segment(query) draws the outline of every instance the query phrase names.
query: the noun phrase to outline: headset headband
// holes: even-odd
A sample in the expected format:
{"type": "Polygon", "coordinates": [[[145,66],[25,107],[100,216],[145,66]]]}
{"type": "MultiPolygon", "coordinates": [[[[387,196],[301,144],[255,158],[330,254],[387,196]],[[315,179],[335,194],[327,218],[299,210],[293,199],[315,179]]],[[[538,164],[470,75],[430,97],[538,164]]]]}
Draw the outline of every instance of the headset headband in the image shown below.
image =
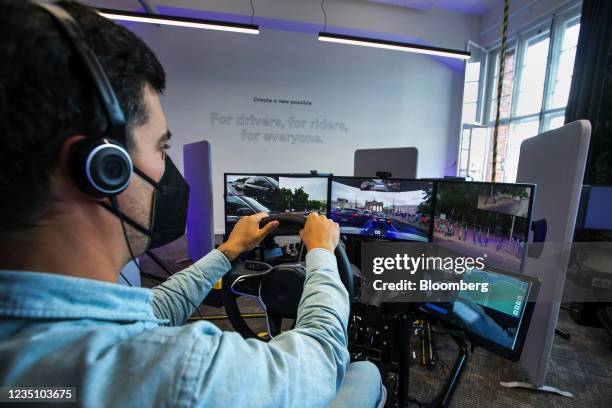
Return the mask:
{"type": "Polygon", "coordinates": [[[125,135],[125,118],[115,93],[101,65],[93,52],[85,40],[85,36],[77,23],[74,19],[68,12],[58,5],[34,2],[32,3],[48,12],[58,24],[65,36],[73,46],[76,52],[93,82],[107,118],[107,126],[104,135],[125,145],[126,140],[125,135]]]}

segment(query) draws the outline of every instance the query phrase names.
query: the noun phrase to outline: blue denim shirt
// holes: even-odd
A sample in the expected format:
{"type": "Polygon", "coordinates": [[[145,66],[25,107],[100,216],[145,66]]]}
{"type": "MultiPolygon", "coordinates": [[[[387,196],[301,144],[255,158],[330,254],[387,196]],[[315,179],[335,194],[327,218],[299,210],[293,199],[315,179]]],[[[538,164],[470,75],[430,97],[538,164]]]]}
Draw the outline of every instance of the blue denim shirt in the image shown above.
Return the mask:
{"type": "MultiPolygon", "coordinates": [[[[349,310],[348,295],[339,278],[335,257],[325,249],[315,249],[306,254],[307,274],[295,329],[283,333],[266,343],[253,339],[244,340],[238,333],[222,331],[206,320],[182,326],[194,309],[183,297],[162,288],[132,288],[110,283],[38,272],[0,271],[0,386],[57,386],[76,387],[78,405],[92,407],[195,407],[324,407],[331,401],[342,382],[349,361],[346,330],[349,310]]],[[[196,304],[200,303],[217,280],[231,268],[222,252],[214,250],[192,266],[174,275],[164,284],[183,293],[196,304]]]]}

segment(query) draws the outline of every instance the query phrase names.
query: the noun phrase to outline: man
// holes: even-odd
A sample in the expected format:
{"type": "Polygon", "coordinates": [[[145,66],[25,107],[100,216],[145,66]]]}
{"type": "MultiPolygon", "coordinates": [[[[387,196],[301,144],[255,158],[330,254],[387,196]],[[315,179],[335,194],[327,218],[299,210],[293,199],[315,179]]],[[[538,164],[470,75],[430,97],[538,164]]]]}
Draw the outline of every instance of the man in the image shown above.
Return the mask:
{"type": "Polygon", "coordinates": [[[164,70],[151,50],[132,33],[76,3],[60,3],[79,24],[117,94],[127,122],[126,146],[136,171],[125,190],[116,195],[98,197],[80,189],[73,164],[75,149],[93,135],[101,135],[107,124],[90,78],[50,15],[31,3],[19,0],[0,0],[0,322],[0,387],[76,387],[77,402],[83,406],[223,406],[240,407],[373,406],[382,401],[380,377],[373,364],[348,365],[346,329],[349,309],[348,295],[340,281],[333,251],[339,241],[338,225],[313,212],[300,234],[307,248],[307,275],[295,329],[284,333],[267,343],[253,339],[245,340],[235,332],[223,332],[207,321],[182,325],[218,279],[230,269],[230,262],[243,251],[254,248],[278,223],[259,228],[263,213],[242,219],[222,246],[152,290],[117,285],[121,267],[152,245],[153,237],[142,231],[154,231],[157,221],[173,214],[161,214],[156,187],[175,169],[165,153],[170,137],[159,97],[165,86],[164,70]]]}

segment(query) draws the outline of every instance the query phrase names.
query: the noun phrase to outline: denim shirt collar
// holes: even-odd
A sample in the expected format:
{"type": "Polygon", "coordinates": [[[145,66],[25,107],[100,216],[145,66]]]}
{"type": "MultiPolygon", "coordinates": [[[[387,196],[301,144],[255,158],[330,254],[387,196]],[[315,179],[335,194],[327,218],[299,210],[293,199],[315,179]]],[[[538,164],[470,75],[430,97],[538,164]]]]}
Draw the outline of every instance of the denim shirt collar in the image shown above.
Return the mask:
{"type": "Polygon", "coordinates": [[[156,317],[151,306],[152,294],[151,289],[128,287],[111,283],[47,273],[0,270],[0,317],[7,317],[46,319],[88,319],[114,321],[146,321],[164,323],[168,321],[156,317]]]}

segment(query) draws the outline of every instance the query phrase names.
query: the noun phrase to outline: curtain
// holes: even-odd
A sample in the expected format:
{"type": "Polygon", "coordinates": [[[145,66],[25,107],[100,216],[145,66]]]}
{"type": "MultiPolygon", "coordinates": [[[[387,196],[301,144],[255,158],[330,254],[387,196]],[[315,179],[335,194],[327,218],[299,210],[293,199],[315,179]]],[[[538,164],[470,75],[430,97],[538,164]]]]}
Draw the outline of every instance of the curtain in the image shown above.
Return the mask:
{"type": "Polygon", "coordinates": [[[589,119],[593,128],[584,184],[612,184],[612,4],[611,0],[583,0],[580,31],[571,87],[565,118],[566,123],[580,119],[589,119]]]}

